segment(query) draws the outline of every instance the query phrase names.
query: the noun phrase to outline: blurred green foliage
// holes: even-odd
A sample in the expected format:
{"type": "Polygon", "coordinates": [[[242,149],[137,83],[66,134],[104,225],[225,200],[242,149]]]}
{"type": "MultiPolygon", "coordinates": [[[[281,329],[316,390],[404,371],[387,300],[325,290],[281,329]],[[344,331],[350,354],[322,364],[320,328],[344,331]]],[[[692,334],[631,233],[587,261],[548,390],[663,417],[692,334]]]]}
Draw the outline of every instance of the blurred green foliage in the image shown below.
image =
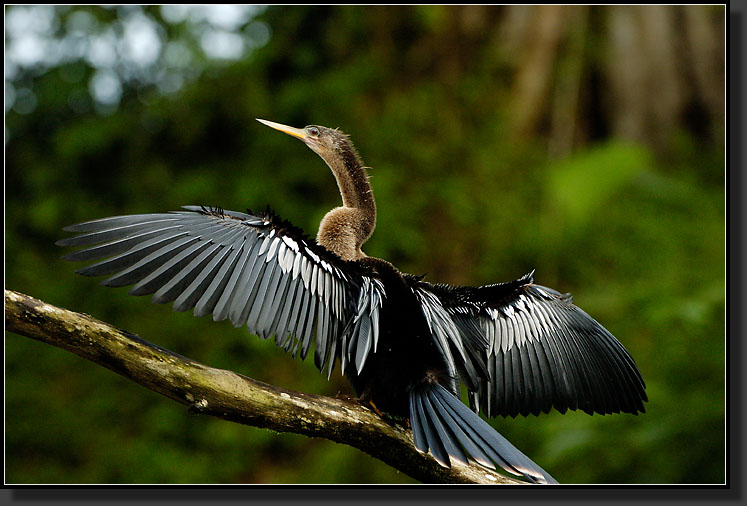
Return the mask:
{"type": "MultiPolygon", "coordinates": [[[[329,383],[309,362],[302,362],[226,323],[180,314],[74,274],[54,244],[67,224],[111,215],[172,210],[186,204],[218,205],[236,211],[268,205],[313,236],[320,218],[340,200],[333,178],[320,160],[304,146],[253,121],[256,116],[301,127],[310,123],[340,128],[351,135],[370,170],[379,208],[377,231],[367,245],[367,254],[388,259],[404,271],[427,274],[432,281],[477,285],[514,279],[534,268],[536,282],[574,293],[576,303],[610,329],[628,348],[642,371],[650,401],[645,415],[591,416],[573,413],[491,421],[500,432],[563,483],[722,483],[725,479],[725,209],[723,144],[682,122],[668,134],[666,147],[617,138],[598,127],[563,158],[549,156],[541,129],[530,135],[514,136],[509,115],[514,64],[491,23],[506,11],[489,7],[477,33],[460,27],[457,7],[270,7],[256,18],[270,27],[270,41],[235,62],[216,64],[202,57],[203,72],[174,93],[162,94],[153,84],[125,82],[118,108],[105,114],[71,109],[88,98],[87,82],[94,68],[75,60],[41,71],[23,70],[14,83],[32,89],[38,102],[31,112],[6,111],[6,287],[99,318],[193,359],[288,388],[330,395],[351,390],[337,372],[329,383]]],[[[187,413],[183,407],[59,349],[6,332],[5,353],[6,483],[413,483],[411,479],[360,452],[334,443],[240,426],[187,413]]],[[[160,24],[167,40],[188,31],[190,22],[166,23],[155,6],[144,11],[160,24]]],[[[87,7],[103,24],[115,22],[117,11],[87,7]]]]}

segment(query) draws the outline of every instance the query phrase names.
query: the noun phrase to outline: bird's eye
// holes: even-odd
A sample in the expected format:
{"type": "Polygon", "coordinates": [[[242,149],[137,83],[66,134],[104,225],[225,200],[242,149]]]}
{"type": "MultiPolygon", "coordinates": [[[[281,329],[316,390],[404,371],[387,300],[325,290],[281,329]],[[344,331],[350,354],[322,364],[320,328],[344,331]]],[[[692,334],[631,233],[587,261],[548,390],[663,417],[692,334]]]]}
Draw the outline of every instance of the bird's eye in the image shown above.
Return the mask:
{"type": "Polygon", "coordinates": [[[313,126],[309,126],[306,130],[307,130],[308,134],[315,137],[319,136],[320,133],[318,128],[313,126]]]}

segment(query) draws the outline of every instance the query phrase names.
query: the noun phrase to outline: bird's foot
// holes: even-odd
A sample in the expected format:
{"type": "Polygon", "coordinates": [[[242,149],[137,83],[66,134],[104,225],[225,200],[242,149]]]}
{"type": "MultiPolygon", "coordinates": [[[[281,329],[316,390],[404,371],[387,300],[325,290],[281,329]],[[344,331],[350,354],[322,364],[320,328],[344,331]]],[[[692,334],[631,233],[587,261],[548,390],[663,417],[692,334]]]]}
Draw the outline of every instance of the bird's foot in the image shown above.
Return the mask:
{"type": "Polygon", "coordinates": [[[369,408],[373,410],[376,414],[383,418],[385,418],[385,417],[384,413],[379,410],[373,402],[374,401],[368,401],[367,404],[369,408]]]}

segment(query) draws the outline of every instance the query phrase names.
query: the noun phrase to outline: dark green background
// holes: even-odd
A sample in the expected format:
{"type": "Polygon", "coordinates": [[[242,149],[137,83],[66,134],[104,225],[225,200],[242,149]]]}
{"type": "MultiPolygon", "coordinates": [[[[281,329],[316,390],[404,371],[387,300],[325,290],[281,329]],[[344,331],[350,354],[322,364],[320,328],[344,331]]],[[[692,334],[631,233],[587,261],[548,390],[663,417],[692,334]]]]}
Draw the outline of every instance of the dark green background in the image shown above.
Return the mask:
{"type": "MultiPolygon", "coordinates": [[[[574,294],[576,303],[605,325],[628,348],[641,369],[650,399],[646,414],[601,416],[572,413],[492,421],[500,432],[562,483],[722,483],[725,479],[725,223],[723,81],[724,7],[278,7],[265,9],[256,20],[269,27],[269,41],[236,61],[219,62],[203,54],[190,21],[165,22],[156,6],[141,11],[161,25],[163,40],[183,39],[192,52],[192,75],[178,92],[162,95],[151,78],[124,81],[121,101],[109,108],[98,107],[87,93],[94,68],[83,60],[19,70],[11,81],[16,90],[31,90],[36,101],[31,108],[20,94],[6,116],[5,286],[59,306],[84,312],[193,359],[288,388],[330,395],[350,390],[338,373],[328,383],[309,362],[301,362],[225,322],[197,319],[76,275],[54,244],[67,224],[112,215],[173,210],[184,204],[219,205],[228,209],[262,208],[267,204],[313,236],[323,213],[340,203],[335,181],[324,164],[301,143],[254,122],[255,116],[301,127],[310,123],[340,128],[351,135],[370,171],[379,209],[378,228],[364,250],[432,281],[477,285],[514,279],[535,268],[537,282],[574,294]],[[702,62],[689,44],[693,18],[712,32],[713,59],[702,62]],[[667,74],[655,58],[664,47],[674,73],[667,74]],[[626,28],[638,45],[619,46],[626,28]],[[645,24],[663,18],[667,32],[645,24]]],[[[184,407],[66,352],[14,334],[5,333],[5,483],[412,483],[411,479],[353,449],[326,441],[256,429],[187,413],[184,407]]],[[[115,27],[129,10],[90,8],[57,8],[57,33],[63,34],[74,11],[85,9],[98,20],[92,31],[115,27]]]]}

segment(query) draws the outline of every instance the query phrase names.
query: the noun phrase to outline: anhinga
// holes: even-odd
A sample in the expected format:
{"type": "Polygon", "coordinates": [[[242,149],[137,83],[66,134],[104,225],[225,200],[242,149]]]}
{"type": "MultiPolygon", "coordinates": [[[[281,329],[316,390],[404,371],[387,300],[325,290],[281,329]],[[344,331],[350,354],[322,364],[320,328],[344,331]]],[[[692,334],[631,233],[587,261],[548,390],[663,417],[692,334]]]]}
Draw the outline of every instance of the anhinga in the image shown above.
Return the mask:
{"type": "Polygon", "coordinates": [[[380,412],[409,419],[416,449],[431,454],[442,466],[450,466],[451,459],[476,462],[493,470],[496,465],[531,482],[556,483],[554,479],[506,440],[476,414],[512,416],[581,409],[588,413],[644,412],[645,384],[630,354],[607,330],[573,303],[570,296],[533,283],[532,272],[512,282],[476,287],[431,284],[419,277],[402,273],[387,261],[367,256],[360,250],[375,228],[376,207],[365,167],[347,135],[318,125],[299,129],[259,119],[264,124],[302,140],[326,162],[337,180],[343,205],[332,210],[321,221],[316,242],[271,212],[243,213],[189,205],[182,211],[105,218],[66,227],[79,235],[57,242],[63,246],[93,246],[65,256],[69,261],[107,259],[76,271],[87,276],[112,275],[101,284],[114,287],[134,284],[129,294],[152,294],[154,303],[174,302],[174,311],[193,309],[196,316],[212,314],[215,321],[228,318],[236,326],[245,325],[261,338],[275,337],[276,344],[305,358],[314,341],[314,365],[330,374],[337,359],[362,401],[380,412]],[[472,411],[460,401],[460,380],[466,384],[472,411]]]}

